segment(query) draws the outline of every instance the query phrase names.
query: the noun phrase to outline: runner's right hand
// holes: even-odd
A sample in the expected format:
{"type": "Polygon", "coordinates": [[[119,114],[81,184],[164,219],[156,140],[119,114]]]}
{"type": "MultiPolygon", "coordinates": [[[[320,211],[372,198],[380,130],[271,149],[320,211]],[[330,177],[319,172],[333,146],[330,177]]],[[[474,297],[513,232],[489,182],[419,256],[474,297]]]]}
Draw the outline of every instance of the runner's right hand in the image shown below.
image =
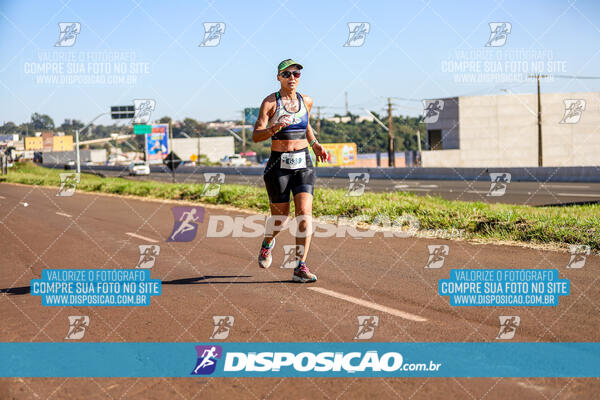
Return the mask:
{"type": "Polygon", "coordinates": [[[288,123],[276,123],[271,127],[271,131],[273,135],[280,131],[282,129],[288,126],[290,124],[288,123]]]}

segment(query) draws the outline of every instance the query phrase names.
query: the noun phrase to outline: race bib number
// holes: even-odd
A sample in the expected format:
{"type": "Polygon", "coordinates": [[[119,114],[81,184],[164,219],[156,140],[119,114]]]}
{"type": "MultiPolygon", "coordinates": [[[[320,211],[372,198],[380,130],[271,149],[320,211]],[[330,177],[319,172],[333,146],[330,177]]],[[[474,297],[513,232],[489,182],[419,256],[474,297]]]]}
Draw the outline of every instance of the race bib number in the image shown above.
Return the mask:
{"type": "Polygon", "coordinates": [[[295,169],[306,168],[306,154],[303,152],[296,153],[283,153],[281,156],[281,162],[280,167],[283,169],[295,169]]]}

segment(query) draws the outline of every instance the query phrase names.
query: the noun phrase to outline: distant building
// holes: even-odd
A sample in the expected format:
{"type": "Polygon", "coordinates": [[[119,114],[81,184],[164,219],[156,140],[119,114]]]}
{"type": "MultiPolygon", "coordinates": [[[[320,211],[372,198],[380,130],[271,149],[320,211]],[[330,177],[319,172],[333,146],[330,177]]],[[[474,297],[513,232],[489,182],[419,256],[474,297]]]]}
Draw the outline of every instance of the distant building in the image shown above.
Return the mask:
{"type": "Polygon", "coordinates": [[[64,135],[64,132],[59,132],[55,135],[51,130],[46,132],[42,132],[36,133],[36,136],[32,137],[25,137],[24,143],[26,151],[27,150],[50,152],[73,151],[74,147],[73,142],[73,137],[68,135],[64,135]]]}
{"type": "MultiPolygon", "coordinates": [[[[333,117],[325,118],[326,121],[337,123],[346,123],[351,122],[352,118],[349,116],[337,116],[333,117]]],[[[373,122],[375,118],[369,115],[367,115],[365,116],[360,116],[356,118],[356,122],[359,123],[364,121],[373,122]]]]}
{"type": "Polygon", "coordinates": [[[23,152],[24,148],[23,142],[19,140],[19,134],[4,134],[0,136],[0,151],[3,152],[7,150],[5,149],[11,148],[15,151],[23,152]]]}
{"type": "MultiPolygon", "coordinates": [[[[44,152],[42,156],[43,164],[63,164],[69,161],[76,161],[76,151],[60,151],[58,152],[44,152]]],[[[105,149],[92,149],[90,150],[80,149],[80,160],[82,164],[90,163],[97,164],[104,164],[107,160],[107,153],[105,149]]]]}
{"type": "Polygon", "coordinates": [[[57,152],[60,151],[72,151],[74,148],[73,141],[73,137],[71,136],[66,136],[62,135],[64,136],[54,136],[53,139],[53,151],[57,152]]]}
{"type": "Polygon", "coordinates": [[[17,134],[3,134],[5,135],[0,135],[0,143],[2,144],[6,144],[11,145],[18,141],[19,139],[19,135],[17,134]]]}
{"type": "MultiPolygon", "coordinates": [[[[436,121],[426,122],[426,148],[422,153],[422,167],[532,167],[538,165],[538,145],[537,94],[508,94],[506,95],[458,97],[440,99],[443,103],[436,121]]],[[[600,124],[600,92],[581,92],[577,93],[554,93],[541,95],[542,117],[542,153],[544,166],[600,166],[600,134],[597,129],[600,124]]]]}
{"type": "Polygon", "coordinates": [[[238,124],[234,121],[216,121],[212,122],[208,122],[207,125],[208,128],[215,129],[228,128],[230,129],[236,126],[238,124]]]}
{"type": "Polygon", "coordinates": [[[43,141],[42,137],[25,137],[25,149],[27,150],[42,151],[43,149],[43,141]]]}
{"type": "MultiPolygon", "coordinates": [[[[357,161],[354,167],[374,168],[377,167],[388,167],[389,165],[387,152],[379,152],[379,161],[378,158],[377,153],[362,153],[357,155],[357,161]]],[[[417,165],[416,155],[417,157],[417,151],[406,151],[402,152],[395,152],[395,167],[413,167],[417,165]]]]}
{"type": "Polygon", "coordinates": [[[173,143],[173,151],[184,161],[191,161],[200,154],[206,155],[211,162],[215,162],[221,159],[225,156],[234,154],[234,138],[231,136],[220,136],[218,137],[186,138],[176,138],[172,139],[173,143]]]}

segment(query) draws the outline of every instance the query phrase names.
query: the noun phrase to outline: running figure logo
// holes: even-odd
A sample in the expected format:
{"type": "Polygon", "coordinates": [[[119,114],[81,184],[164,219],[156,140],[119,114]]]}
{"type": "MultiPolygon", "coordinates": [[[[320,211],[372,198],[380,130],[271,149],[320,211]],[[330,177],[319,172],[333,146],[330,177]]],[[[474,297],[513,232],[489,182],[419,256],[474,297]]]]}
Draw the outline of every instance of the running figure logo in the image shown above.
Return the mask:
{"type": "Polygon", "coordinates": [[[149,269],[153,267],[155,263],[157,257],[160,253],[160,246],[156,245],[139,245],[139,249],[140,255],[138,262],[135,268],[142,269],[149,269]]]}
{"type": "Polygon", "coordinates": [[[201,195],[208,197],[214,197],[218,195],[220,191],[221,184],[223,184],[225,180],[225,173],[204,173],[205,186],[204,187],[201,195]]]}
{"type": "Polygon", "coordinates": [[[425,266],[426,269],[438,269],[442,267],[444,263],[446,257],[449,253],[449,245],[428,245],[429,257],[427,262],[425,266]]]}
{"type": "Polygon", "coordinates": [[[150,121],[152,112],[155,108],[156,102],[152,99],[134,99],[134,117],[132,121],[133,124],[146,124],[150,121]]]}
{"type": "Polygon", "coordinates": [[[379,320],[378,316],[358,316],[358,330],[356,335],[353,339],[363,340],[367,340],[372,338],[374,334],[375,329],[378,325],[379,320]]]}
{"type": "Polygon", "coordinates": [[[302,258],[304,251],[304,245],[283,245],[284,255],[284,259],[281,268],[291,269],[296,267],[298,261],[302,258]]]}
{"type": "Polygon", "coordinates": [[[490,173],[491,185],[489,190],[486,196],[498,197],[504,195],[507,189],[508,185],[511,181],[511,173],[490,173]]]}
{"type": "Polygon", "coordinates": [[[86,330],[89,326],[90,320],[89,316],[68,316],[69,322],[69,329],[65,339],[74,340],[78,340],[83,338],[86,330]]]}
{"type": "Polygon", "coordinates": [[[513,339],[517,328],[520,324],[520,316],[499,316],[500,323],[500,327],[499,332],[496,338],[502,340],[508,340],[513,339]]]}
{"type": "Polygon", "coordinates": [[[76,173],[60,173],[60,186],[56,196],[67,197],[73,196],[75,192],[77,184],[80,182],[80,174],[76,173]]]}
{"type": "Polygon", "coordinates": [[[590,255],[591,249],[589,245],[569,245],[571,254],[570,259],[566,267],[568,269],[579,269],[584,267],[586,260],[586,256],[590,255]]]}
{"type": "Polygon", "coordinates": [[[508,22],[489,22],[490,32],[490,36],[488,42],[484,45],[487,47],[500,47],[505,45],[508,36],[511,32],[512,24],[508,22]]]}
{"type": "Polygon", "coordinates": [[[204,208],[195,206],[177,206],[171,208],[174,218],[174,224],[172,232],[166,242],[188,242],[194,240],[198,229],[198,224],[203,221],[204,213],[204,208]]]}
{"type": "Polygon", "coordinates": [[[58,41],[55,43],[55,47],[70,47],[74,45],[76,41],[77,35],[79,35],[81,31],[81,24],[78,22],[60,22],[59,25],[60,32],[58,41]]]}
{"type": "Polygon", "coordinates": [[[198,357],[196,365],[191,375],[208,375],[212,374],[215,370],[217,365],[218,359],[222,358],[222,347],[217,345],[211,346],[202,345],[200,346],[195,346],[196,351],[198,357]]]}
{"type": "Polygon", "coordinates": [[[235,320],[233,316],[213,316],[214,329],[210,339],[218,340],[222,340],[226,339],[229,335],[230,331],[233,327],[234,322],[235,320]]]}
{"type": "Polygon", "coordinates": [[[565,108],[564,115],[560,122],[562,124],[574,124],[578,123],[586,107],[586,101],[583,99],[564,99],[565,108]]]}
{"type": "Polygon", "coordinates": [[[356,197],[361,196],[364,192],[367,184],[368,184],[370,177],[370,173],[347,173],[350,181],[348,190],[345,196],[349,196],[356,197]]]}
{"type": "Polygon", "coordinates": [[[204,38],[198,47],[214,47],[220,44],[221,37],[225,32],[225,23],[221,22],[207,22],[203,23],[205,31],[204,38]]]}
{"type": "Polygon", "coordinates": [[[348,25],[349,31],[349,35],[347,41],[345,42],[344,47],[359,47],[363,45],[365,41],[367,35],[370,31],[370,24],[366,22],[349,22],[348,25]]]}
{"type": "Polygon", "coordinates": [[[425,124],[426,123],[436,123],[438,120],[441,112],[444,108],[444,100],[438,99],[434,100],[423,100],[423,105],[424,109],[423,114],[425,124]]]}

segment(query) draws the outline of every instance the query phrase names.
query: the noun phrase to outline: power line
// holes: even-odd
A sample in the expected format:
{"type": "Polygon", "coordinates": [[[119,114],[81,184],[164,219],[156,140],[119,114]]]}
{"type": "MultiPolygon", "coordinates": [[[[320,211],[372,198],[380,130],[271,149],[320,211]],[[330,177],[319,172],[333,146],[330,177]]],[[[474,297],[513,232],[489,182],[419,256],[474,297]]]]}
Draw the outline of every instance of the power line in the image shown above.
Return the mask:
{"type": "Polygon", "coordinates": [[[422,102],[423,99],[406,98],[402,97],[390,97],[391,99],[395,99],[399,100],[408,101],[422,102]]]}
{"type": "Polygon", "coordinates": [[[582,76],[564,75],[549,75],[552,77],[568,79],[600,79],[600,77],[588,76],[582,76]]]}

